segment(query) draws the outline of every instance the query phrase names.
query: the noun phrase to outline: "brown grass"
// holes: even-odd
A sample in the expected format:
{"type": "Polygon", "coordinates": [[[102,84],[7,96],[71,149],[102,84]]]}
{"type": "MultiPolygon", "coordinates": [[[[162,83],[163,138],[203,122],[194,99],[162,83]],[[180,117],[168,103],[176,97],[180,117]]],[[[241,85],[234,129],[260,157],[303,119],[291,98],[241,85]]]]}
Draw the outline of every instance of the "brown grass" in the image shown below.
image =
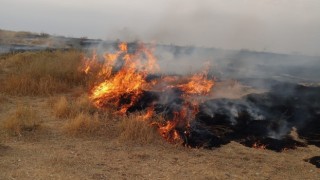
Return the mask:
{"type": "Polygon", "coordinates": [[[80,113],[73,118],[67,121],[64,126],[63,128],[66,133],[70,135],[91,135],[98,134],[101,129],[102,125],[102,123],[99,118],[99,116],[97,113],[93,115],[86,114],[84,113],[80,113]]]}
{"type": "Polygon", "coordinates": [[[8,55],[8,57],[2,57],[6,59],[2,64],[2,68],[9,69],[8,74],[3,79],[0,84],[0,91],[12,95],[50,95],[55,93],[68,92],[73,87],[85,84],[85,79],[83,74],[78,69],[80,65],[82,56],[80,52],[76,51],[69,51],[67,52],[58,51],[54,52],[30,52],[20,53],[12,55],[8,55]]]}
{"type": "Polygon", "coordinates": [[[65,96],[61,96],[53,105],[53,111],[55,116],[59,118],[66,118],[71,116],[72,114],[72,109],[70,103],[65,96]]]}
{"type": "Polygon", "coordinates": [[[135,115],[130,115],[121,119],[118,125],[119,131],[120,131],[119,140],[123,142],[129,143],[148,144],[159,142],[160,138],[160,136],[157,132],[155,128],[151,127],[149,123],[143,120],[142,116],[139,114],[133,114],[135,115]]]}
{"type": "Polygon", "coordinates": [[[1,94],[0,95],[0,105],[4,103],[9,101],[7,97],[5,95],[1,94]]]}
{"type": "Polygon", "coordinates": [[[93,113],[97,111],[98,110],[94,107],[87,94],[83,94],[83,95],[79,97],[74,101],[74,105],[73,106],[76,110],[78,112],[83,112],[92,114],[93,113]]]}
{"type": "MultiPolygon", "coordinates": [[[[127,116],[114,116],[106,110],[100,111],[93,107],[86,94],[82,95],[82,88],[93,82],[89,77],[83,78],[77,70],[80,52],[29,52],[12,55],[0,56],[0,108],[4,108],[0,112],[0,179],[192,179],[285,179],[319,179],[319,169],[303,160],[320,154],[319,148],[313,145],[279,153],[267,150],[258,150],[246,147],[234,142],[225,145],[219,148],[209,150],[171,146],[167,143],[159,144],[154,142],[162,141],[156,130],[138,114],[127,116]],[[31,132],[37,137],[37,141],[30,143],[30,141],[14,137],[8,137],[4,132],[14,135],[26,136],[31,132]],[[94,138],[76,139],[71,136],[80,136],[94,135],[94,138]],[[32,108],[21,105],[15,106],[20,100],[24,104],[32,104],[32,108]],[[47,95],[48,93],[53,96],[46,96],[30,97],[21,95],[47,95]],[[49,107],[44,105],[49,97],[49,107]],[[47,130],[42,134],[37,131],[43,129],[47,130]],[[73,92],[74,88],[78,88],[77,92],[73,92]],[[62,126],[64,133],[60,132],[62,126]],[[57,120],[57,116],[63,120],[57,120]]],[[[162,122],[161,118],[152,120],[156,122],[162,122]]],[[[292,136],[297,136],[296,132],[292,132],[292,136]]]]}
{"type": "Polygon", "coordinates": [[[24,132],[32,131],[32,132],[37,130],[41,127],[41,123],[40,119],[37,115],[36,112],[29,107],[18,105],[15,111],[7,117],[7,119],[2,122],[2,126],[5,131],[12,135],[17,135],[21,136],[24,132]]]}
{"type": "Polygon", "coordinates": [[[77,115],[81,113],[90,114],[94,114],[97,110],[92,104],[89,99],[89,97],[85,94],[75,99],[71,98],[67,98],[66,96],[60,96],[57,100],[51,99],[50,99],[48,103],[52,106],[54,115],[59,118],[73,118],[77,115]]]}
{"type": "MultiPolygon", "coordinates": [[[[59,97],[53,104],[53,112],[56,117],[66,119],[63,129],[65,133],[73,136],[84,135],[94,135],[103,134],[102,130],[106,127],[104,126],[108,116],[108,113],[104,113],[98,114],[97,109],[93,107],[87,95],[83,95],[75,99],[67,98],[64,96],[59,97]]],[[[52,103],[51,100],[50,100],[49,104],[52,103]]]]}

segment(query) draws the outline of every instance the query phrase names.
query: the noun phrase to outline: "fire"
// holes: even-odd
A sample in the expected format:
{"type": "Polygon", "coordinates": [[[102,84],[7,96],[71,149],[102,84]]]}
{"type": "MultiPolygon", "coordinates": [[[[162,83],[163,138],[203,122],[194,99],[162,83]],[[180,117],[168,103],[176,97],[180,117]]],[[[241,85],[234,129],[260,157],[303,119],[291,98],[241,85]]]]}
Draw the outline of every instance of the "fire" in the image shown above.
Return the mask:
{"type": "Polygon", "coordinates": [[[154,106],[153,105],[151,106],[148,108],[147,107],[147,112],[146,113],[143,117],[144,120],[150,119],[153,115],[154,113],[154,106]]]}
{"type": "MultiPolygon", "coordinates": [[[[207,78],[208,69],[199,73],[186,78],[177,76],[162,76],[153,80],[147,80],[148,75],[156,73],[160,71],[157,61],[151,49],[141,44],[134,53],[129,53],[127,43],[119,43],[117,52],[111,53],[107,53],[103,55],[104,60],[99,62],[98,57],[94,52],[91,59],[85,59],[81,70],[87,74],[98,67],[99,71],[96,75],[96,82],[89,92],[89,97],[93,103],[98,108],[116,107],[119,114],[126,114],[130,108],[140,104],[137,104],[146,91],[150,91],[165,92],[166,90],[174,88],[182,91],[181,97],[185,102],[175,111],[172,119],[167,119],[161,123],[150,123],[155,124],[160,128],[158,130],[161,136],[171,142],[175,142],[181,139],[180,134],[177,130],[177,128],[181,129],[184,134],[188,134],[189,122],[193,120],[198,110],[198,106],[199,102],[192,97],[208,95],[214,85],[214,81],[207,78]]],[[[146,114],[142,118],[148,121],[155,113],[155,102],[146,107],[146,114]]]]}
{"type": "Polygon", "coordinates": [[[182,84],[177,86],[178,87],[182,90],[188,94],[205,95],[209,93],[212,88],[214,84],[214,81],[207,79],[207,70],[203,72],[198,74],[193,75],[186,84],[182,84]]]}
{"type": "Polygon", "coordinates": [[[256,149],[265,150],[266,149],[266,145],[263,144],[258,141],[259,142],[256,142],[251,146],[256,149]]]}
{"type": "Polygon", "coordinates": [[[145,81],[148,72],[153,70],[153,64],[154,60],[152,58],[148,59],[146,64],[142,64],[139,56],[142,51],[137,54],[127,54],[127,44],[122,42],[119,46],[119,51],[113,54],[108,53],[104,55],[105,60],[103,66],[98,74],[99,78],[105,78],[102,82],[93,87],[90,94],[90,99],[94,102],[95,106],[100,108],[106,106],[109,104],[116,105],[117,107],[122,106],[119,111],[121,113],[126,113],[127,109],[134,105],[144,90],[148,89],[149,84],[145,81]],[[115,70],[114,65],[118,59],[120,55],[122,59],[120,70],[114,74],[111,73],[115,70]],[[129,102],[120,102],[125,99],[129,102]]]}
{"type": "Polygon", "coordinates": [[[176,126],[178,122],[174,121],[167,121],[167,123],[162,125],[160,125],[159,130],[159,132],[161,136],[169,141],[176,141],[180,139],[180,137],[177,131],[177,130],[174,129],[176,126]]]}
{"type": "Polygon", "coordinates": [[[92,71],[92,69],[98,65],[98,61],[96,52],[94,50],[92,57],[90,58],[84,58],[82,64],[83,64],[79,69],[80,71],[86,73],[84,74],[89,74],[90,71],[92,71]]]}

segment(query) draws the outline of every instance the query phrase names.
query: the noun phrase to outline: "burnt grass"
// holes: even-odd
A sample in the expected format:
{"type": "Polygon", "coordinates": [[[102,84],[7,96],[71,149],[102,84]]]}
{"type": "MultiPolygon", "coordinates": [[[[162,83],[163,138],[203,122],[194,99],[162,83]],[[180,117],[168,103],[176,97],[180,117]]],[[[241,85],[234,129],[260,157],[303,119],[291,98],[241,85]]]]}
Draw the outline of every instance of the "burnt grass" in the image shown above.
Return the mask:
{"type": "Polygon", "coordinates": [[[310,163],[314,165],[318,168],[320,168],[320,156],[315,156],[313,157],[305,160],[305,161],[310,163]]]}
{"type": "MultiPolygon", "coordinates": [[[[186,126],[186,122],[179,122],[175,128],[179,133],[183,140],[185,146],[193,147],[197,148],[201,147],[210,149],[219,147],[234,141],[248,147],[252,147],[257,143],[265,146],[263,148],[279,152],[288,149],[293,149],[310,145],[320,146],[320,87],[315,87],[289,83],[279,83],[273,85],[268,92],[260,94],[250,94],[239,99],[228,99],[224,98],[207,100],[200,104],[198,113],[196,114],[195,119],[190,122],[190,126],[186,126]],[[296,128],[299,138],[304,140],[304,142],[295,140],[290,134],[294,127],[296,128]]],[[[181,97],[182,92],[178,89],[172,89],[165,92],[156,92],[144,91],[135,106],[131,107],[128,111],[131,112],[143,110],[153,104],[155,107],[155,112],[162,115],[168,120],[172,120],[174,116],[174,112],[180,111],[182,107],[189,103],[181,97]]],[[[130,95],[126,95],[120,100],[119,108],[124,104],[129,103],[130,95]]]]}
{"type": "Polygon", "coordinates": [[[204,146],[209,148],[216,147],[231,141],[236,141],[246,146],[251,147],[256,143],[265,145],[265,148],[279,152],[286,149],[292,149],[309,145],[315,145],[319,147],[320,133],[320,87],[309,87],[301,85],[284,83],[278,84],[271,88],[271,91],[263,94],[250,94],[238,100],[222,99],[216,99],[207,101],[200,105],[200,111],[197,115],[191,133],[189,142],[193,146],[204,146]],[[294,140],[289,134],[293,127],[295,127],[300,138],[305,140],[306,143],[294,140]],[[198,136],[203,133],[207,135],[198,136]]]}

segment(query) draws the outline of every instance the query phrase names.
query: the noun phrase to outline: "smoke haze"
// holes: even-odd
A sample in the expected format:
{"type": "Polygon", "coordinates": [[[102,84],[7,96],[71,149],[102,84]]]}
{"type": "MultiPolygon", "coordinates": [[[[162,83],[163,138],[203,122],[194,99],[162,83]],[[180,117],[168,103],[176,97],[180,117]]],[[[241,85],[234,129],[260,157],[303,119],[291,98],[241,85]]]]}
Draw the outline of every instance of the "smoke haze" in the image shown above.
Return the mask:
{"type": "Polygon", "coordinates": [[[0,0],[0,28],[6,29],[39,32],[70,36],[108,39],[137,40],[170,44],[191,45],[229,49],[246,49],[285,53],[299,53],[311,55],[320,55],[318,50],[320,39],[320,1],[314,0],[259,0],[235,0],[231,1],[219,0],[205,0],[201,1],[189,0],[182,1],[178,0],[161,0],[151,1],[143,0],[131,1],[119,0],[115,1],[81,0],[74,0],[66,1],[58,0],[52,1],[28,0],[24,1],[14,0],[0,0]]]}

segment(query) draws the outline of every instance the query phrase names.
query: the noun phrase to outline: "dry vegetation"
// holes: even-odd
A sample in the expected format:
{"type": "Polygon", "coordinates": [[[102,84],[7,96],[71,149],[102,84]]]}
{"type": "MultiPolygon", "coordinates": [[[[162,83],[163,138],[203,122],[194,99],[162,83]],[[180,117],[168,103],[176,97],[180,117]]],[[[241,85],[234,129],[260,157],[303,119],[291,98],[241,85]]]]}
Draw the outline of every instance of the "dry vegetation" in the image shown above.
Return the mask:
{"type": "Polygon", "coordinates": [[[81,112],[81,113],[76,115],[75,117],[70,119],[65,123],[63,129],[64,127],[65,132],[71,135],[80,135],[87,134],[91,135],[99,133],[99,132],[103,126],[101,119],[99,119],[99,115],[97,114],[92,115],[81,112]]]}
{"type": "Polygon", "coordinates": [[[42,52],[38,53],[32,52],[20,53],[5,57],[2,58],[2,69],[7,72],[2,78],[0,82],[0,91],[7,94],[14,95],[48,95],[56,93],[68,92],[72,87],[85,84],[85,77],[78,70],[82,53],[76,51],[62,52],[56,51],[58,52],[42,52]]]}
{"type": "Polygon", "coordinates": [[[214,150],[192,149],[180,146],[174,146],[163,141],[156,129],[143,120],[140,113],[127,116],[117,116],[105,110],[98,110],[91,104],[86,93],[88,86],[88,80],[77,70],[81,59],[81,53],[76,51],[58,52],[30,52],[1,56],[0,63],[0,179],[183,179],[307,179],[320,179],[319,170],[312,165],[302,160],[319,154],[320,150],[313,146],[277,153],[272,151],[251,149],[234,142],[214,150]],[[47,133],[37,133],[39,129],[47,133]],[[28,138],[31,133],[33,138],[28,138]]]}
{"type": "Polygon", "coordinates": [[[41,127],[41,121],[34,110],[27,106],[27,107],[22,105],[18,105],[13,113],[9,114],[6,118],[2,123],[2,127],[5,131],[9,133],[9,134],[23,136],[21,135],[25,132],[33,132],[37,130],[41,127]]]}
{"type": "Polygon", "coordinates": [[[138,114],[134,114],[126,117],[123,117],[120,121],[118,125],[120,133],[119,139],[123,142],[129,143],[142,144],[147,144],[158,143],[160,142],[160,138],[155,128],[150,126],[151,125],[144,120],[143,121],[142,115],[138,114]]]}
{"type": "Polygon", "coordinates": [[[49,34],[43,33],[34,33],[22,31],[17,32],[13,31],[4,30],[0,29],[0,43],[3,44],[14,44],[33,45],[43,45],[47,43],[50,39],[50,38],[49,34]]]}

